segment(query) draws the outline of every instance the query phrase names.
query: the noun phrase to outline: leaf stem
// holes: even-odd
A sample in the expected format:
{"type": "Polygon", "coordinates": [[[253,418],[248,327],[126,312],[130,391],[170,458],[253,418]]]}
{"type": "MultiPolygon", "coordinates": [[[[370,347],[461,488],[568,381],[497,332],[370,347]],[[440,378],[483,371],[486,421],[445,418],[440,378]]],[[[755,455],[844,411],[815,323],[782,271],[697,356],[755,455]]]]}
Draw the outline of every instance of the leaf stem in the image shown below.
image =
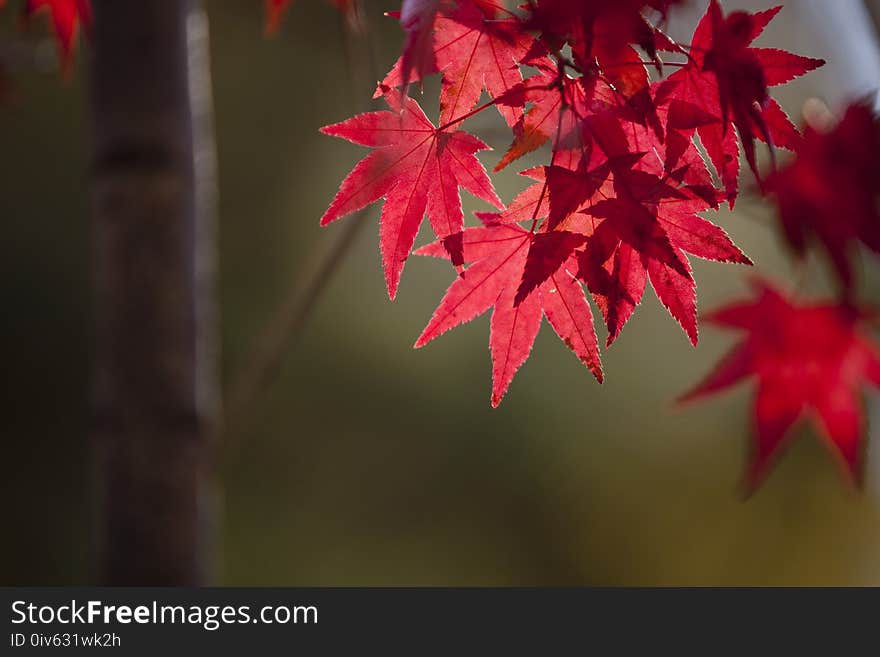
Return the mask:
{"type": "Polygon", "coordinates": [[[437,128],[437,132],[442,132],[452,126],[462,122],[471,117],[497,104],[497,99],[493,99],[458,117],[449,121],[437,128]]]}
{"type": "MultiPolygon", "coordinates": [[[[636,61],[632,62],[628,62],[601,67],[603,71],[608,70],[623,68],[634,66],[655,66],[657,62],[647,61],[636,61]]],[[[688,63],[676,62],[667,62],[659,61],[660,65],[664,67],[668,66],[671,67],[684,67],[688,65],[688,63]]]]}

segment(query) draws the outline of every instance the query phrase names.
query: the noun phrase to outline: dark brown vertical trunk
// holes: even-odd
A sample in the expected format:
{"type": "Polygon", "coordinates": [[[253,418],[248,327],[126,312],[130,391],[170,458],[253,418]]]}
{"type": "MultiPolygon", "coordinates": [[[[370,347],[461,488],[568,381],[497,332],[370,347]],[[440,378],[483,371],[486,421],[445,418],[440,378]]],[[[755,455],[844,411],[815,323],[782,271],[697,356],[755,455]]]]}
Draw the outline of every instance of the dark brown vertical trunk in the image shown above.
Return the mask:
{"type": "Polygon", "coordinates": [[[92,182],[96,306],[95,399],[93,437],[100,483],[98,495],[98,580],[109,585],[197,585],[208,577],[212,523],[211,450],[218,409],[214,341],[213,275],[213,145],[211,138],[206,22],[196,0],[152,0],[148,2],[93,0],[95,23],[92,83],[94,154],[92,182]]]}

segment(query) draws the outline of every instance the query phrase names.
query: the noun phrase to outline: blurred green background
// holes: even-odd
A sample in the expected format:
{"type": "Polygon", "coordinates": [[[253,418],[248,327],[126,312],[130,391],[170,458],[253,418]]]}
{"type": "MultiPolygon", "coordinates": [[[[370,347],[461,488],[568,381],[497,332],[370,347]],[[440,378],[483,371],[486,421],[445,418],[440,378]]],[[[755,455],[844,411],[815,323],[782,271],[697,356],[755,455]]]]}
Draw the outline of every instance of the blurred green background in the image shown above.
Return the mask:
{"type": "MultiPolygon", "coordinates": [[[[499,410],[489,406],[488,315],[456,330],[416,352],[411,346],[455,274],[441,261],[411,258],[396,303],[387,302],[377,248],[377,207],[287,357],[278,379],[260,402],[235,451],[224,457],[220,473],[223,495],[218,583],[234,585],[449,585],[626,584],[707,585],[880,584],[879,468],[869,459],[868,486],[862,495],[847,488],[825,450],[805,426],[769,480],[748,503],[736,494],[750,430],[750,387],[684,410],[674,409],[672,400],[707,371],[734,338],[707,328],[694,350],[651,291],[615,345],[603,354],[607,380],[601,387],[546,326],[499,410]]],[[[2,219],[0,361],[4,370],[0,582],[4,584],[67,584],[88,582],[91,566],[90,469],[87,443],[90,331],[88,180],[89,150],[86,73],[83,63],[69,85],[50,72],[17,71],[13,98],[0,111],[0,215],[2,219]]],[[[261,2],[208,1],[211,22],[217,142],[220,172],[220,282],[224,380],[232,380],[283,296],[345,230],[343,221],[321,230],[317,220],[363,149],[318,134],[319,126],[349,117],[372,89],[352,81],[343,46],[343,24],[329,3],[298,0],[276,38],[264,39],[261,2]]],[[[764,273],[816,293],[826,289],[823,261],[793,268],[766,207],[745,197],[738,212],[716,217],[764,273]]],[[[745,292],[744,268],[694,260],[701,310],[745,292]]],[[[381,75],[392,64],[401,40],[396,23],[380,14],[396,3],[366,0],[370,41],[381,75]]],[[[797,0],[792,0],[763,42],[829,58],[798,19],[797,0]]],[[[808,95],[840,98],[833,61],[822,74],[795,83],[777,96],[793,116],[808,95]]],[[[497,115],[489,112],[465,126],[502,152],[509,140],[497,115]]],[[[495,180],[500,196],[508,202],[525,183],[511,170],[495,180]]],[[[865,258],[865,297],[880,301],[877,261],[865,258]]],[[[674,33],[687,36],[700,12],[699,6],[673,16],[674,33]]],[[[24,38],[7,16],[1,33],[49,47],[39,29],[24,38]]],[[[725,7],[773,4],[724,2],[725,7]]],[[[468,197],[465,209],[485,209],[468,197]]],[[[491,169],[498,152],[482,158],[491,169]]]]}

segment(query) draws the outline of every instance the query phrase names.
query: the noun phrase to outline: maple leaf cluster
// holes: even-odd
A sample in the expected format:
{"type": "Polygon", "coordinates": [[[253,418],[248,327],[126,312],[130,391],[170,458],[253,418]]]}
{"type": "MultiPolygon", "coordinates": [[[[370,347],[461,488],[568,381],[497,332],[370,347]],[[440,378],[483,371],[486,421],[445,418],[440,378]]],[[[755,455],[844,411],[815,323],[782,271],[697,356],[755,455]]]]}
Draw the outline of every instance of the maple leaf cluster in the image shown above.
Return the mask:
{"type": "Polygon", "coordinates": [[[863,331],[869,314],[852,301],[852,246],[859,242],[880,253],[880,174],[874,164],[880,147],[880,125],[866,103],[852,105],[836,129],[799,131],[768,91],[822,65],[824,61],[754,44],[782,7],[751,13],[736,11],[726,14],[717,0],[711,0],[689,43],[676,43],[662,29],[677,0],[529,0],[514,11],[493,0],[404,0],[396,16],[406,34],[402,55],[376,89],[390,110],[368,113],[322,128],[324,132],[374,149],[348,174],[320,223],[327,224],[384,198],[380,221],[380,246],[389,296],[395,298],[404,266],[425,216],[438,240],[414,252],[449,260],[458,273],[414,346],[418,347],[491,309],[492,405],[497,406],[531,350],[543,318],[601,383],[603,373],[589,297],[595,302],[607,330],[606,348],[617,339],[649,286],[695,346],[698,339],[696,292],[690,257],[750,266],[750,260],[706,214],[737,202],[741,151],[760,191],[775,199],[786,239],[799,255],[813,238],[825,246],[843,288],[841,299],[819,304],[799,304],[759,278],[754,284],[757,300],[733,304],[709,316],[710,322],[746,331],[747,336],[685,400],[696,399],[756,375],[755,438],[745,484],[752,490],[766,473],[795,421],[807,411],[852,478],[859,479],[862,418],[858,392],[862,383],[880,384],[880,352],[863,331]],[[505,206],[476,155],[489,147],[462,129],[465,120],[494,106],[511,132],[511,144],[497,162],[496,171],[545,146],[549,151],[547,164],[520,172],[532,182],[505,206]],[[435,73],[441,76],[438,123],[433,123],[409,94],[410,87],[435,73]],[[465,226],[460,188],[495,207],[495,211],[476,213],[479,225],[465,226]],[[769,147],[769,173],[762,175],[756,153],[759,141],[769,147]],[[778,148],[797,154],[789,165],[777,169],[778,148]]]}
{"type": "Polygon", "coordinates": [[[499,404],[519,366],[527,359],[543,317],[600,381],[603,374],[588,293],[602,314],[609,347],[619,335],[650,285],[694,345],[698,340],[696,289],[689,260],[692,256],[729,263],[751,264],[720,227],[700,215],[736,200],[740,146],[757,177],[756,140],[790,149],[801,136],[767,90],[820,66],[824,62],[752,45],[779,9],[752,14],[737,11],[728,15],[712,0],[689,45],[676,43],[661,30],[673,0],[533,0],[515,12],[488,0],[406,0],[396,15],[407,33],[401,57],[376,89],[390,110],[363,114],[321,130],[373,149],[347,176],[320,223],[327,224],[384,197],[380,223],[380,246],[389,296],[396,297],[402,272],[425,216],[439,241],[415,252],[449,259],[459,272],[415,346],[421,346],[448,330],[493,308],[490,335],[493,370],[492,405],[499,404]],[[534,182],[505,207],[475,154],[488,146],[461,128],[466,119],[494,106],[512,133],[511,144],[495,168],[500,170],[547,143],[549,163],[521,172],[534,182]],[[439,123],[433,124],[407,90],[431,74],[441,75],[439,123]],[[480,226],[465,226],[460,193],[461,187],[497,209],[479,214],[480,226]],[[697,147],[697,136],[708,154],[715,175],[697,147]]]}

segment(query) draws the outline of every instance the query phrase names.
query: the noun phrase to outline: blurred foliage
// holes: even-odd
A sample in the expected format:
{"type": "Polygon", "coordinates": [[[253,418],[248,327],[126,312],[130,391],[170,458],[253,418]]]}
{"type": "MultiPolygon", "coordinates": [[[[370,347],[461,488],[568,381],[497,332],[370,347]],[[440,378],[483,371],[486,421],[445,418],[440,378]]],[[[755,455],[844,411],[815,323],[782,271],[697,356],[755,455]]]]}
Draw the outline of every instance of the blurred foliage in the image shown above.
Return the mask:
{"type": "MultiPolygon", "coordinates": [[[[717,359],[731,338],[708,329],[695,350],[651,294],[604,360],[608,381],[601,387],[546,328],[499,410],[489,407],[488,317],[464,326],[417,352],[410,348],[454,274],[444,262],[411,258],[396,303],[388,303],[380,270],[375,211],[364,219],[370,223],[328,289],[236,448],[223,459],[220,583],[240,585],[793,584],[880,584],[880,530],[874,493],[880,471],[869,472],[869,492],[860,496],[844,487],[829,456],[805,428],[761,491],[745,504],[736,495],[748,437],[748,387],[706,404],[679,411],[671,401],[717,359]]],[[[89,143],[85,65],[70,85],[44,74],[19,75],[16,102],[3,108],[0,213],[3,229],[0,292],[6,317],[0,325],[0,354],[8,384],[1,424],[6,443],[2,480],[4,539],[0,548],[0,583],[63,584],[88,581],[93,530],[86,430],[90,341],[89,238],[87,182],[89,143]]],[[[322,230],[316,223],[344,175],[363,153],[354,146],[318,135],[319,126],[346,118],[357,104],[342,45],[342,23],[328,4],[303,0],[292,8],[277,39],[264,39],[258,3],[209,1],[220,172],[221,286],[224,379],[229,382],[286,290],[344,230],[342,222],[322,230]]],[[[757,199],[742,199],[738,212],[719,221],[765,273],[818,292],[825,285],[822,266],[791,267],[767,208],[757,199]]],[[[696,261],[701,309],[744,292],[744,268],[696,261]]],[[[370,36],[381,73],[392,63],[401,39],[394,21],[381,17],[382,2],[367,0],[370,36]]],[[[507,146],[500,118],[488,114],[468,125],[498,150],[507,146]]],[[[822,92],[808,76],[781,99],[794,115],[805,96],[822,92]]],[[[500,197],[509,200],[525,184],[513,172],[497,178],[500,197]]],[[[869,298],[880,298],[875,262],[869,263],[869,298]]],[[[782,47],[790,21],[765,40],[782,47]]],[[[808,44],[797,52],[823,56],[808,44]]]]}

